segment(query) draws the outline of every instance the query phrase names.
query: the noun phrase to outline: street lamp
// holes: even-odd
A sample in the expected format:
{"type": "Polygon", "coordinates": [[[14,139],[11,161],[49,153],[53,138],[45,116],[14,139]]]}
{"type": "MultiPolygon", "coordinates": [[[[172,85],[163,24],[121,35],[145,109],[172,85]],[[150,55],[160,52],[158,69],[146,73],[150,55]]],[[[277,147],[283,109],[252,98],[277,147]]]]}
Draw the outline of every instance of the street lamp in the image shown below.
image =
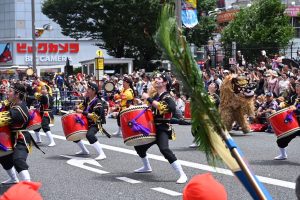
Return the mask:
{"type": "Polygon", "coordinates": [[[34,71],[36,72],[36,43],[35,26],[35,0],[31,0],[31,7],[32,23],[32,66],[34,71]]]}
{"type": "Polygon", "coordinates": [[[181,4],[181,0],[176,0],[175,5],[175,9],[176,17],[177,25],[180,29],[182,28],[181,13],[182,8],[181,4]]]}

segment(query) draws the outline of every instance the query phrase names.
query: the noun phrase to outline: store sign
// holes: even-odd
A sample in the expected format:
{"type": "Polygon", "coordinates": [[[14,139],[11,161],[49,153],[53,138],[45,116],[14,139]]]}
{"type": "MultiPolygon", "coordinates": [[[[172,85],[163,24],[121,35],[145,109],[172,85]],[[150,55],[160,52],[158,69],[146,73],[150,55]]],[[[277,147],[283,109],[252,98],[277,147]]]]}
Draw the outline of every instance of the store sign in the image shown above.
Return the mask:
{"type": "Polygon", "coordinates": [[[300,6],[288,6],[290,7],[286,8],[284,13],[288,15],[289,16],[293,17],[297,17],[300,11],[300,6]]]}
{"type": "MultiPolygon", "coordinates": [[[[66,59],[72,60],[72,55],[79,53],[80,49],[80,47],[79,43],[73,42],[56,43],[54,42],[39,42],[36,46],[36,50],[37,54],[36,59],[37,63],[64,63],[68,60],[66,59]]],[[[24,42],[19,42],[21,43],[16,43],[16,51],[18,55],[18,56],[22,56],[24,59],[25,63],[32,63],[32,45],[29,44],[24,42]]]]}
{"type": "Polygon", "coordinates": [[[96,70],[103,70],[104,68],[104,58],[96,58],[96,70]]]}
{"type": "Polygon", "coordinates": [[[238,10],[233,10],[229,11],[221,12],[221,13],[217,15],[217,23],[220,24],[227,22],[229,22],[233,20],[235,16],[236,13],[240,11],[238,10]]]}
{"type": "MultiPolygon", "coordinates": [[[[40,62],[66,62],[67,60],[68,57],[71,62],[72,60],[73,59],[69,56],[65,56],[55,55],[53,56],[37,56],[36,60],[40,62]]],[[[32,62],[32,56],[25,56],[25,60],[26,64],[28,62],[32,62]]]]}
{"type": "MultiPolygon", "coordinates": [[[[54,53],[52,54],[60,53],[58,54],[69,53],[78,53],[80,49],[79,47],[79,43],[52,43],[42,42],[37,44],[37,53],[41,54],[54,53]]],[[[28,53],[32,53],[32,46],[27,44],[28,43],[17,43],[16,45],[17,53],[24,54],[28,53]]]]}

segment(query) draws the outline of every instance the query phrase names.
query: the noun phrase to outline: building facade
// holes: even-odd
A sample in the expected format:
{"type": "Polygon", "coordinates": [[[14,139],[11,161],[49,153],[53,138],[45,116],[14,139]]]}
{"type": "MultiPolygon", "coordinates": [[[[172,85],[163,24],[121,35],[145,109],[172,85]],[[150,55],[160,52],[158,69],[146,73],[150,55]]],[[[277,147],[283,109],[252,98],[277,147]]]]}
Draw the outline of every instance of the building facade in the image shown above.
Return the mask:
{"type": "MultiPolygon", "coordinates": [[[[67,57],[70,61],[70,64],[76,67],[81,65],[79,61],[90,59],[97,57],[96,52],[100,48],[95,45],[96,41],[87,39],[75,40],[69,37],[62,35],[60,26],[46,16],[41,12],[42,2],[44,0],[35,0],[35,13],[36,41],[37,57],[36,61],[37,65],[37,74],[41,75],[45,72],[63,72],[67,57]],[[39,33],[43,33],[40,36],[39,33]]],[[[23,70],[32,65],[32,19],[31,0],[0,0],[0,70],[4,71],[11,69],[23,70]]],[[[105,58],[112,58],[107,55],[105,50],[102,50],[105,58]]]]}

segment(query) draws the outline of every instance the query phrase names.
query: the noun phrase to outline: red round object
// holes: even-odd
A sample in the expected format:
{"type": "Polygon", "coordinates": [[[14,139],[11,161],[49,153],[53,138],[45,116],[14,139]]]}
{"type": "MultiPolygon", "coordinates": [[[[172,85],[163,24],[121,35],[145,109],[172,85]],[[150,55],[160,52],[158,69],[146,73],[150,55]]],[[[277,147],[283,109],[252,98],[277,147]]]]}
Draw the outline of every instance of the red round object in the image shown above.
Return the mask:
{"type": "Polygon", "coordinates": [[[187,120],[190,120],[191,118],[190,102],[191,101],[186,101],[185,106],[184,114],[184,118],[187,120]]]}
{"type": "Polygon", "coordinates": [[[80,113],[72,113],[64,115],[61,119],[63,129],[66,139],[70,141],[75,141],[80,140],[86,138],[86,134],[88,130],[88,121],[86,117],[80,113]]]}
{"type": "Polygon", "coordinates": [[[277,137],[279,139],[283,138],[292,134],[299,130],[300,130],[299,124],[296,116],[294,112],[293,114],[293,108],[289,107],[284,109],[283,109],[269,116],[268,119],[273,129],[273,130],[277,137]],[[291,115],[291,121],[286,121],[286,119],[287,115],[291,115]]]}
{"type": "Polygon", "coordinates": [[[145,112],[138,119],[134,120],[139,124],[150,130],[150,134],[146,136],[141,132],[132,130],[130,126],[130,121],[132,120],[147,108],[147,106],[133,106],[121,111],[120,116],[120,123],[124,141],[125,144],[129,146],[137,146],[147,144],[155,141],[156,139],[156,129],[155,127],[153,115],[151,110],[149,109],[145,112]]]}
{"type": "Polygon", "coordinates": [[[29,109],[29,115],[30,117],[29,122],[26,129],[29,130],[35,130],[41,128],[42,118],[42,117],[39,111],[35,109],[31,109],[30,111],[29,109]]]}
{"type": "Polygon", "coordinates": [[[7,151],[0,150],[0,157],[5,156],[13,152],[13,147],[12,142],[10,136],[10,130],[8,126],[3,126],[5,127],[0,127],[0,141],[1,145],[2,145],[8,149],[7,151]]]}

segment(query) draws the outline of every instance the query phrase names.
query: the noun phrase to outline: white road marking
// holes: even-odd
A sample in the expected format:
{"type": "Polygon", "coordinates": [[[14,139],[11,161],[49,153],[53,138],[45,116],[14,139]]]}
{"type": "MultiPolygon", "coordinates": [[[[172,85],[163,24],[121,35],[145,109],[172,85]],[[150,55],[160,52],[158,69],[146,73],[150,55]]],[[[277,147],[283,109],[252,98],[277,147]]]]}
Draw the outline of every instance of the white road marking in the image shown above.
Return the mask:
{"type": "MultiPolygon", "coordinates": [[[[182,166],[198,169],[211,172],[227,175],[234,176],[232,172],[230,170],[222,168],[214,167],[207,165],[191,162],[190,161],[178,160],[182,166]]],[[[266,183],[272,185],[278,186],[286,188],[295,189],[295,183],[277,179],[266,177],[261,176],[257,176],[257,177],[262,183],[266,183]]],[[[124,153],[137,156],[137,154],[135,150],[131,150],[124,148],[117,147],[108,145],[102,144],[103,148],[106,149],[110,150],[124,153]]],[[[152,159],[165,162],[169,162],[162,156],[160,156],[153,154],[151,154],[147,153],[147,156],[152,159]]],[[[53,137],[58,139],[65,140],[67,139],[63,136],[53,134],[53,137]]],[[[83,140],[83,144],[90,145],[88,141],[83,140]]],[[[45,132],[40,134],[45,135],[45,132]]]]}
{"type": "Polygon", "coordinates": [[[83,158],[70,156],[64,155],[60,155],[60,156],[68,158],[70,158],[71,159],[67,161],[67,164],[81,168],[87,170],[100,174],[107,174],[111,172],[104,171],[99,169],[84,165],[85,163],[96,166],[97,167],[102,167],[96,160],[88,158],[83,158]]]}
{"type": "Polygon", "coordinates": [[[116,177],[116,179],[121,180],[132,184],[143,183],[140,181],[136,180],[125,177],[116,177]]]}
{"type": "Polygon", "coordinates": [[[170,190],[160,187],[156,187],[158,188],[150,188],[153,190],[166,194],[173,196],[180,196],[183,194],[181,193],[180,193],[170,190]]]}

